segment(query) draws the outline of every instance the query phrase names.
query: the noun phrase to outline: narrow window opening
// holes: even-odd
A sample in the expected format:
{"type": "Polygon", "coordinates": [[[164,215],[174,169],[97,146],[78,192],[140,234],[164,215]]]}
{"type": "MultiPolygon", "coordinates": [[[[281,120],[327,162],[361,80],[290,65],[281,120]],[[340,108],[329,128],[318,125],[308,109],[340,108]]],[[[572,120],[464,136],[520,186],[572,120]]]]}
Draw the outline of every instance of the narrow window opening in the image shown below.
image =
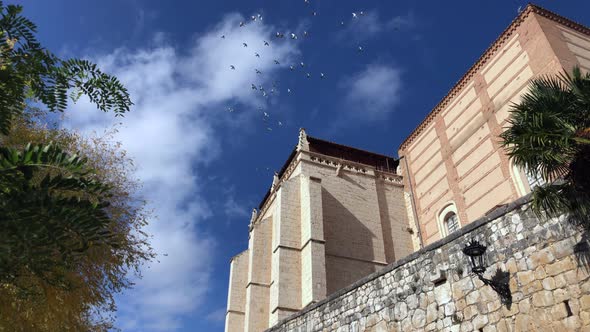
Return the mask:
{"type": "Polygon", "coordinates": [[[564,303],[566,309],[567,315],[567,317],[573,316],[573,313],[569,304],[569,300],[565,300],[564,303]]]}
{"type": "Polygon", "coordinates": [[[452,202],[450,202],[445,205],[445,208],[440,211],[438,215],[438,222],[439,230],[441,237],[445,237],[458,230],[461,226],[461,225],[455,204],[452,202]]]}
{"type": "Polygon", "coordinates": [[[459,229],[459,224],[458,219],[456,214],[452,212],[450,212],[445,216],[444,221],[447,230],[447,234],[450,234],[459,229]]]}

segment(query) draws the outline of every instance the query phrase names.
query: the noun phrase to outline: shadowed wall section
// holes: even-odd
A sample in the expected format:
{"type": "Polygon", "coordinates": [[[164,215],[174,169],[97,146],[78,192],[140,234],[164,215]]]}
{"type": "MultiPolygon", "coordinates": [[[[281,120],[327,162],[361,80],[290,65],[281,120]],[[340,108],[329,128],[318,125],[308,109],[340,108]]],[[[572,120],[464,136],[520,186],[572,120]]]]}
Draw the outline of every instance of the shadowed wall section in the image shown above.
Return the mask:
{"type": "Polygon", "coordinates": [[[410,235],[401,177],[395,172],[398,162],[393,158],[309,137],[302,130],[299,144],[281,171],[275,176],[271,188],[251,220],[249,249],[232,260],[226,331],[260,331],[366,276],[411,253],[414,249],[410,235]]]}

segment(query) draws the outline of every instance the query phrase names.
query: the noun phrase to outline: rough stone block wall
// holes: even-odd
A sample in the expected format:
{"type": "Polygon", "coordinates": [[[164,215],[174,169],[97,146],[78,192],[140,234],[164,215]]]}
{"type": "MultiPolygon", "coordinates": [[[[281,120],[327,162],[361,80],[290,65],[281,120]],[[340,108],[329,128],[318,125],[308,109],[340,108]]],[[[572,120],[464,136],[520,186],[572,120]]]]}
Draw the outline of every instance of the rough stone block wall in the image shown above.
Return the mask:
{"type": "Polygon", "coordinates": [[[590,281],[587,268],[579,259],[589,252],[580,249],[581,233],[561,218],[541,222],[527,208],[527,196],[497,209],[488,215],[464,227],[459,231],[343,289],[289,317],[268,330],[274,332],[293,331],[498,331],[590,331],[590,281]],[[509,273],[512,302],[510,306],[501,303],[499,296],[490,287],[483,284],[471,271],[471,265],[462,250],[468,241],[475,239],[487,245],[486,259],[488,268],[484,276],[490,278],[498,268],[509,273]]]}

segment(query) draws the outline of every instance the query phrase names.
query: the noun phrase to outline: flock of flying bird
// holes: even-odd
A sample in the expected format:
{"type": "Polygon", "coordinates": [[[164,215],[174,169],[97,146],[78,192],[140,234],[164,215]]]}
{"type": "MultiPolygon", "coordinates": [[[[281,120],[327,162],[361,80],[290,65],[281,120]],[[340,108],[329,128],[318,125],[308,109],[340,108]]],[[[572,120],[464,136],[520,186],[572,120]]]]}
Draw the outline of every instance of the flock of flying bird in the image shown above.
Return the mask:
{"type": "MultiPolygon", "coordinates": [[[[269,90],[265,89],[262,85],[257,85],[251,82],[251,90],[260,94],[266,98],[279,92],[278,84],[275,80],[269,90]]],[[[273,37],[278,40],[286,38],[286,37],[296,41],[299,37],[296,33],[292,32],[287,34],[280,32],[276,32],[273,37]]],[[[269,123],[270,119],[270,114],[261,107],[257,110],[261,113],[263,120],[267,125],[266,129],[269,131],[273,130],[269,123]]],[[[306,65],[303,61],[298,64],[291,64],[288,69],[293,72],[299,67],[306,68],[306,65]]],[[[352,12],[352,19],[358,19],[366,14],[364,11],[352,12]]],[[[262,15],[258,14],[250,17],[250,22],[262,21],[263,19],[262,15]]],[[[243,21],[238,24],[241,29],[249,23],[243,21]]],[[[327,77],[322,71],[318,74],[321,80],[327,77]]],[[[310,36],[309,31],[303,31],[303,37],[306,38],[310,36]]],[[[255,69],[255,75],[263,75],[262,71],[258,69],[255,69]]],[[[363,52],[364,50],[362,46],[357,46],[357,52],[363,52]]],[[[309,72],[305,72],[305,78],[311,78],[312,74],[309,72]]],[[[227,107],[227,111],[232,113],[236,110],[232,107],[227,107]]],[[[229,70],[236,70],[236,66],[232,64],[229,65],[229,70]]],[[[268,41],[264,40],[263,45],[267,47],[271,45],[268,41]]],[[[242,45],[245,49],[249,46],[247,42],[243,42],[242,45]]],[[[282,128],[283,122],[277,120],[277,125],[282,128]]],[[[258,53],[254,52],[253,56],[259,58],[262,56],[258,53]]],[[[278,65],[282,64],[276,59],[274,59],[274,64],[278,65]]],[[[290,94],[293,91],[287,87],[286,92],[290,94]]],[[[310,4],[310,0],[304,0],[304,4],[310,4]]],[[[311,16],[317,16],[317,12],[313,11],[311,16]]],[[[346,24],[342,20],[339,25],[343,26],[346,24]]],[[[221,38],[225,39],[226,35],[222,35],[221,38]]]]}

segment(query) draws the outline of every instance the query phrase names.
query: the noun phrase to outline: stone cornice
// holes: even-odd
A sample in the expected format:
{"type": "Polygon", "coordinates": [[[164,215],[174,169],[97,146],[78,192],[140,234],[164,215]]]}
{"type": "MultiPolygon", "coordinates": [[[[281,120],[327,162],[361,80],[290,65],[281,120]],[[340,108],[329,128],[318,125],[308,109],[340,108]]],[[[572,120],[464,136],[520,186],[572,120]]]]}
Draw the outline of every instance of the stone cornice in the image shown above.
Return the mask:
{"type": "Polygon", "coordinates": [[[361,262],[369,264],[374,264],[382,266],[384,266],[388,265],[388,263],[383,261],[372,260],[368,260],[349,256],[339,255],[330,253],[326,253],[325,255],[341,259],[350,260],[361,262]]]}
{"type": "Polygon", "coordinates": [[[275,247],[272,252],[273,254],[279,249],[283,249],[297,251],[302,252],[300,251],[304,250],[307,245],[311,243],[321,244],[325,244],[325,240],[316,239],[310,238],[300,247],[295,247],[291,246],[283,245],[280,244],[275,247]]]}
{"type": "Polygon", "coordinates": [[[389,173],[389,172],[376,171],[376,176],[385,182],[388,183],[398,186],[403,187],[403,178],[401,175],[389,173]]]}
{"type": "Polygon", "coordinates": [[[273,314],[278,310],[289,311],[294,312],[298,312],[300,309],[284,307],[280,306],[278,306],[274,308],[271,313],[273,314]]]}
{"type": "Polygon", "coordinates": [[[487,62],[504,44],[513,34],[516,29],[521,25],[530,14],[534,13],[585,34],[590,35],[590,29],[587,27],[550,11],[532,4],[528,4],[525,8],[484,52],[476,62],[468,70],[425,118],[400,145],[399,150],[403,150],[407,148],[426,127],[432,123],[434,119],[463,89],[487,62]]]}
{"type": "Polygon", "coordinates": [[[247,283],[246,288],[250,287],[251,286],[255,286],[259,287],[270,288],[271,284],[263,284],[265,283],[252,282],[252,281],[247,283]]]}
{"type": "Polygon", "coordinates": [[[226,315],[231,313],[234,314],[241,315],[245,315],[245,313],[241,311],[233,310],[229,309],[231,310],[227,310],[226,313],[226,315]]]}
{"type": "Polygon", "coordinates": [[[284,181],[288,180],[301,161],[303,161],[325,166],[331,167],[335,169],[341,165],[341,170],[353,173],[376,177],[388,183],[396,185],[403,186],[402,176],[395,173],[379,170],[371,166],[355,162],[324,155],[322,154],[303,150],[299,150],[296,154],[281,176],[277,181],[273,181],[274,183],[266,199],[261,206],[260,210],[248,229],[252,231],[255,224],[261,220],[276,197],[276,193],[279,189],[284,181]]]}

